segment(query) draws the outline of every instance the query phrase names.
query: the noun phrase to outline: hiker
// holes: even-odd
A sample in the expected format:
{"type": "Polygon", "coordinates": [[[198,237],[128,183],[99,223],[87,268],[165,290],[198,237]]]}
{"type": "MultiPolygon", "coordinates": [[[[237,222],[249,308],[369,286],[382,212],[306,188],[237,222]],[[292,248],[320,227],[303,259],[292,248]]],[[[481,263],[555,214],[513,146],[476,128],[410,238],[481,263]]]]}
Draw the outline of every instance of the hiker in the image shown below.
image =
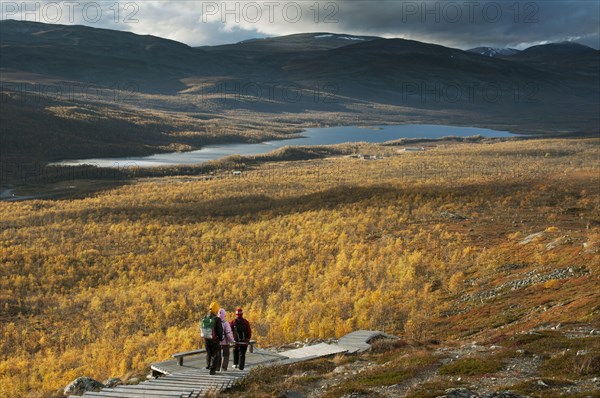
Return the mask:
{"type": "Polygon", "coordinates": [[[201,320],[201,335],[204,339],[207,355],[207,364],[206,369],[210,369],[210,374],[214,375],[221,364],[221,354],[220,342],[223,338],[223,329],[221,320],[217,315],[219,308],[218,304],[216,302],[212,302],[209,307],[209,313],[201,320]]]}
{"type": "Polygon", "coordinates": [[[235,342],[232,330],[230,324],[226,320],[226,313],[225,309],[221,308],[218,314],[221,321],[224,333],[224,337],[220,342],[222,353],[222,361],[220,369],[222,371],[226,371],[228,366],[230,354],[230,344],[235,342]]]}
{"type": "Polygon", "coordinates": [[[231,322],[231,327],[235,341],[234,356],[234,362],[233,367],[243,370],[245,365],[245,356],[251,336],[251,328],[249,322],[243,318],[243,312],[241,307],[236,308],[236,319],[231,322]]]}

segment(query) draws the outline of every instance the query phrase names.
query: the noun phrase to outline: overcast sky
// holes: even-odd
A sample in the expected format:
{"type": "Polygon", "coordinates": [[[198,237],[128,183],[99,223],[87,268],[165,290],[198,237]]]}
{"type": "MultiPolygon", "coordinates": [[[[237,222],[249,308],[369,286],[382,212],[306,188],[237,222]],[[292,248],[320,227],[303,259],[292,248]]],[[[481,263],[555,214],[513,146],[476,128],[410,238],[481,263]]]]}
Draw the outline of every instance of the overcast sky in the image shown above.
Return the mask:
{"type": "Polygon", "coordinates": [[[189,0],[167,1],[89,1],[85,0],[59,1],[40,0],[36,1],[1,1],[1,19],[14,19],[53,23],[76,24],[129,31],[140,34],[150,34],[183,42],[192,46],[232,43],[252,38],[311,32],[326,32],[406,38],[465,49],[478,46],[513,47],[521,49],[532,45],[564,41],[576,41],[598,49],[600,45],[600,0],[541,0],[535,1],[505,0],[424,0],[413,1],[397,0],[339,0],[279,1],[275,0],[255,1],[203,1],[189,0]]]}

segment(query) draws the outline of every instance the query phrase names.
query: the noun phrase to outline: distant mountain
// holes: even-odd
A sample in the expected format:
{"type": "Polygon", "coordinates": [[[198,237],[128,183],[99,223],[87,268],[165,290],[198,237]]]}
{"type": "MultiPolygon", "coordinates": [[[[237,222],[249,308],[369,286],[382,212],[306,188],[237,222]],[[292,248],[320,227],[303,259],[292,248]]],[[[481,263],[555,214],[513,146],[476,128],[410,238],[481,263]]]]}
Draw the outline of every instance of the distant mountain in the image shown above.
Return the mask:
{"type": "Polygon", "coordinates": [[[83,82],[92,82],[109,86],[121,81],[136,82],[143,86],[159,87],[170,91],[185,88],[180,82],[182,78],[203,73],[220,72],[227,68],[205,52],[175,41],[148,35],[143,36],[127,32],[94,28],[77,25],[58,25],[24,21],[4,20],[0,22],[0,35],[2,47],[1,68],[15,71],[31,73],[48,77],[83,82]]]}
{"type": "MultiPolygon", "coordinates": [[[[541,79],[550,77],[529,66],[504,60],[499,58],[483,57],[473,53],[437,45],[402,39],[376,39],[333,49],[323,53],[291,57],[286,60],[280,60],[282,72],[288,81],[301,81],[310,78],[334,84],[345,94],[353,97],[386,103],[421,103],[433,107],[439,106],[441,96],[446,87],[458,87],[463,89],[459,99],[455,102],[443,100],[448,107],[462,107],[467,99],[467,85],[472,84],[479,92],[484,85],[495,85],[509,92],[511,87],[526,82],[541,82],[541,79]]],[[[500,100],[511,101],[511,97],[507,96],[500,100]]]]}
{"type": "Polygon", "coordinates": [[[56,140],[39,148],[57,147],[53,154],[66,154],[71,147],[82,157],[108,152],[118,154],[148,151],[179,144],[196,146],[210,143],[249,139],[224,127],[224,119],[238,127],[253,119],[255,129],[264,133],[252,137],[257,140],[274,136],[273,131],[296,131],[301,126],[322,122],[329,124],[360,120],[386,121],[411,120],[433,123],[443,120],[454,123],[544,131],[599,130],[600,52],[575,43],[561,43],[536,46],[512,55],[484,56],[475,50],[467,51],[416,41],[318,32],[244,41],[234,44],[196,48],[174,41],[152,36],[74,25],[61,25],[3,20],[0,24],[0,78],[6,106],[10,106],[11,112],[3,112],[2,139],[13,148],[1,148],[8,152],[31,153],[27,141],[44,142],[39,135],[51,129],[56,140]],[[22,94],[44,83],[65,86],[72,83],[98,86],[105,92],[101,95],[80,95],[74,99],[63,93],[55,102],[42,93],[22,94]],[[117,93],[121,97],[114,99],[115,86],[123,87],[123,82],[135,84],[135,90],[117,93]],[[194,136],[200,130],[202,139],[173,138],[169,132],[179,132],[181,137],[194,136]],[[121,143],[126,142],[121,133],[127,133],[132,150],[121,151],[121,143]],[[99,136],[105,128],[113,130],[103,138],[99,136]],[[85,128],[96,138],[77,132],[85,128]],[[36,104],[27,102],[36,97],[44,97],[36,104]],[[143,128],[149,123],[154,126],[150,133],[143,128]]]}
{"type": "Polygon", "coordinates": [[[204,46],[199,48],[209,51],[233,51],[256,52],[275,52],[279,53],[284,52],[296,52],[328,50],[353,44],[357,42],[362,42],[380,39],[379,37],[369,36],[357,36],[341,34],[336,34],[324,32],[319,32],[315,33],[307,33],[259,39],[252,39],[233,44],[214,46],[204,46]]]}
{"type": "Polygon", "coordinates": [[[193,48],[178,42],[157,37],[75,25],[61,25],[5,20],[0,22],[2,53],[0,67],[9,77],[30,74],[29,78],[48,78],[99,84],[109,86],[118,81],[135,82],[145,92],[178,93],[184,91],[192,93],[191,84],[208,85],[222,81],[254,82],[270,79],[280,79],[305,85],[317,81],[337,85],[348,96],[357,100],[366,99],[396,104],[404,95],[402,85],[425,82],[435,82],[446,86],[469,81],[507,85],[526,82],[557,81],[569,80],[571,73],[560,68],[567,67],[597,75],[598,51],[571,42],[538,46],[510,55],[515,50],[482,48],[466,51],[409,40],[347,35],[323,32],[296,34],[288,36],[248,40],[234,44],[193,48]],[[487,58],[478,55],[494,50],[487,58]]]}
{"type": "Polygon", "coordinates": [[[511,48],[504,48],[482,47],[478,47],[467,50],[467,51],[490,57],[500,57],[511,56],[517,54],[519,50],[511,48]]]}
{"type": "Polygon", "coordinates": [[[570,56],[593,55],[598,55],[599,51],[587,46],[573,42],[564,42],[560,43],[552,43],[541,45],[532,46],[520,52],[519,57],[523,58],[530,57],[540,57],[549,56],[553,57],[560,56],[570,56]]]}
{"type": "Polygon", "coordinates": [[[557,72],[576,77],[578,76],[586,78],[599,75],[600,69],[600,51],[581,44],[570,42],[561,42],[534,46],[526,49],[511,57],[511,60],[533,66],[541,70],[557,72]]]}

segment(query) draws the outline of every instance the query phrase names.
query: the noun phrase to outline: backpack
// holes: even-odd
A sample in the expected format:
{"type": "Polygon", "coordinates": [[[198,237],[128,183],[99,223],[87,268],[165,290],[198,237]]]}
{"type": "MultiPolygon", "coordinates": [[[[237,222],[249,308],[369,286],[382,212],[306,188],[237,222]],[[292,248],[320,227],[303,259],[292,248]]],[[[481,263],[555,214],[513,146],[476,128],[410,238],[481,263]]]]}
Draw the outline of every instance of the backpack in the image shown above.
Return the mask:
{"type": "Polygon", "coordinates": [[[235,341],[239,342],[240,341],[245,341],[247,337],[247,332],[245,323],[243,319],[241,318],[236,318],[234,322],[234,326],[233,330],[234,336],[235,341]]]}
{"type": "Polygon", "coordinates": [[[210,315],[206,315],[206,316],[202,318],[200,326],[201,337],[209,339],[213,339],[214,337],[214,333],[215,317],[214,317],[210,315]]]}

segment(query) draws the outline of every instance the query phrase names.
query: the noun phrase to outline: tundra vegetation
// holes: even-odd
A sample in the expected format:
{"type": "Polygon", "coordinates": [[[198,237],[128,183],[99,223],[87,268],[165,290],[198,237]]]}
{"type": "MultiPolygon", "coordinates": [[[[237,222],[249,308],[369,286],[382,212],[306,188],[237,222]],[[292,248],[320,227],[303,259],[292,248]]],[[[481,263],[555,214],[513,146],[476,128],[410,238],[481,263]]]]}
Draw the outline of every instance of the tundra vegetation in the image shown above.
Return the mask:
{"type": "MultiPolygon", "coordinates": [[[[216,299],[229,311],[242,304],[261,347],[300,339],[337,337],[357,329],[381,329],[412,342],[449,342],[472,338],[502,341],[508,352],[539,350],[544,362],[540,367],[549,381],[564,369],[563,379],[597,372],[600,353],[596,339],[567,340],[545,333],[531,341],[518,334],[543,325],[585,323],[600,329],[599,249],[600,245],[600,139],[509,140],[429,145],[425,151],[400,153],[395,146],[362,145],[362,152],[382,155],[381,159],[368,161],[345,156],[248,164],[241,176],[229,172],[180,176],[139,178],[126,185],[77,199],[0,202],[0,397],[51,396],[77,376],[86,375],[100,380],[146,371],[151,362],[166,359],[171,353],[199,347],[198,321],[209,303],[216,299]],[[543,357],[545,346],[568,347],[576,347],[564,355],[543,357]],[[585,349],[588,357],[574,354],[585,349]]],[[[356,389],[395,383],[437,363],[431,351],[411,345],[373,354],[373,361],[391,362],[390,370],[377,369],[356,378],[356,389]],[[396,360],[406,354],[414,354],[414,361],[396,360]]],[[[507,358],[498,356],[443,365],[441,374],[471,376],[496,370],[507,358]]],[[[332,371],[331,358],[318,365],[332,371]]],[[[517,386],[527,392],[531,385],[517,386]]]]}

